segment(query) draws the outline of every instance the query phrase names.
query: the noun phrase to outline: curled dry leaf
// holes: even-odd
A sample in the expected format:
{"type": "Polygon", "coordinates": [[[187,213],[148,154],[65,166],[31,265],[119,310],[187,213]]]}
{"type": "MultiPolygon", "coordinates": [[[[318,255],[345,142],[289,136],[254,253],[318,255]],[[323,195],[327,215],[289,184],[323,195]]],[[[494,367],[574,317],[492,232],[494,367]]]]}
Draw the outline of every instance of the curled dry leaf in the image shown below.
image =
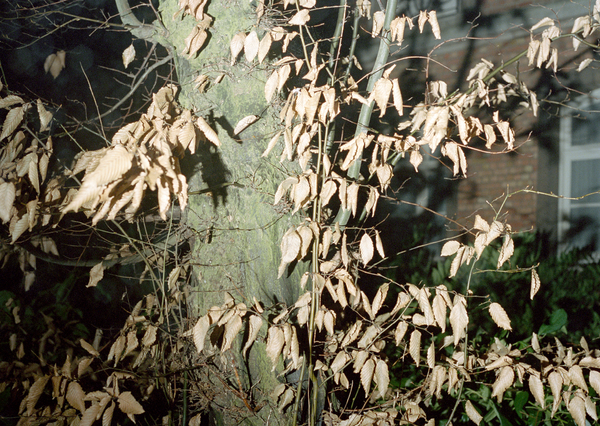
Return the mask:
{"type": "Polygon", "coordinates": [[[290,25],[296,25],[300,26],[304,25],[310,20],[309,11],[310,10],[304,9],[298,12],[290,19],[289,24],[290,25]]]}
{"type": "Polygon", "coordinates": [[[420,363],[421,336],[421,332],[416,329],[411,333],[409,345],[409,352],[412,358],[415,363],[417,368],[419,367],[420,363]]]}
{"type": "Polygon", "coordinates": [[[513,367],[509,366],[506,366],[501,369],[499,374],[497,378],[492,387],[492,397],[497,397],[499,402],[501,401],[504,393],[514,382],[514,376],[515,378],[513,367]]]}
{"type": "Polygon", "coordinates": [[[374,246],[372,241],[369,235],[366,232],[362,237],[360,243],[360,252],[361,258],[365,266],[368,264],[370,260],[372,260],[374,253],[374,246]]]}
{"type": "Polygon", "coordinates": [[[245,57],[248,62],[252,62],[258,53],[259,47],[259,40],[256,31],[251,31],[246,37],[244,41],[244,49],[245,57]]]}
{"type": "Polygon", "coordinates": [[[246,34],[242,32],[238,32],[233,38],[230,43],[230,49],[232,58],[231,61],[231,65],[234,65],[237,58],[240,52],[244,49],[244,45],[246,34]]]}
{"type": "Polygon", "coordinates": [[[490,314],[495,323],[500,327],[506,330],[513,330],[510,324],[510,320],[506,312],[500,304],[495,302],[490,304],[489,309],[490,314]]]}
{"type": "Polygon", "coordinates": [[[66,397],[69,404],[78,410],[82,413],[85,411],[85,404],[84,402],[85,394],[81,386],[78,382],[73,381],[69,383],[67,390],[66,397]]]}
{"type": "Polygon", "coordinates": [[[120,393],[117,400],[119,405],[119,409],[124,413],[130,415],[143,414],[145,411],[141,405],[129,391],[120,393]]]}
{"type": "Polygon", "coordinates": [[[14,130],[18,127],[23,119],[26,110],[26,106],[19,106],[21,107],[12,108],[8,113],[4,121],[2,128],[2,132],[0,135],[0,142],[6,138],[12,134],[14,130]]]}
{"type": "Polygon", "coordinates": [[[246,342],[242,351],[242,355],[245,356],[247,351],[252,345],[256,339],[261,328],[263,323],[262,317],[258,315],[252,315],[249,319],[249,324],[248,339],[246,342]]]}
{"type": "Polygon", "coordinates": [[[389,385],[389,374],[388,367],[387,363],[380,359],[378,359],[376,364],[374,380],[377,385],[378,389],[378,393],[376,396],[376,398],[384,397],[386,392],[389,385]]]}
{"type": "Polygon", "coordinates": [[[233,132],[234,135],[237,135],[247,128],[247,127],[256,122],[259,118],[259,116],[255,115],[250,115],[241,119],[236,125],[233,132]]]}
{"type": "Polygon", "coordinates": [[[541,407],[543,410],[545,407],[545,403],[544,390],[543,385],[539,377],[534,374],[531,374],[528,383],[530,391],[534,397],[535,400],[541,407]]]}
{"type": "Polygon", "coordinates": [[[35,406],[37,402],[42,394],[47,383],[50,378],[48,375],[44,375],[36,379],[36,380],[31,387],[26,398],[27,416],[31,416],[33,414],[35,406]]]}
{"type": "Polygon", "coordinates": [[[276,366],[278,357],[282,352],[285,342],[284,332],[280,327],[276,326],[271,326],[268,331],[267,340],[266,351],[267,355],[271,360],[273,366],[272,370],[274,370],[276,366]]]}
{"type": "Polygon", "coordinates": [[[105,266],[103,262],[101,262],[97,264],[90,270],[90,276],[89,281],[86,287],[95,287],[98,283],[103,277],[105,266]]]}
{"type": "MultiPolygon", "coordinates": [[[[375,361],[370,357],[364,364],[360,372],[360,377],[362,385],[366,395],[369,394],[371,382],[372,382],[375,369],[375,361]]],[[[365,350],[365,354],[367,353],[365,350]]]]}
{"type": "Polygon", "coordinates": [[[478,426],[483,418],[483,417],[475,408],[470,400],[467,400],[465,406],[465,411],[470,420],[474,422],[478,426]]]}
{"type": "Polygon", "coordinates": [[[128,67],[135,58],[136,52],[133,43],[123,51],[122,56],[123,64],[125,69],[129,68],[128,67]]]}
{"type": "Polygon", "coordinates": [[[66,59],[66,53],[63,49],[57,52],[49,55],[46,59],[44,63],[44,69],[45,73],[51,72],[50,73],[55,80],[60,74],[65,67],[66,59]]]}
{"type": "Polygon", "coordinates": [[[534,297],[536,293],[537,293],[541,286],[541,281],[537,272],[535,269],[532,269],[531,278],[530,294],[530,298],[532,301],[534,297]]]}

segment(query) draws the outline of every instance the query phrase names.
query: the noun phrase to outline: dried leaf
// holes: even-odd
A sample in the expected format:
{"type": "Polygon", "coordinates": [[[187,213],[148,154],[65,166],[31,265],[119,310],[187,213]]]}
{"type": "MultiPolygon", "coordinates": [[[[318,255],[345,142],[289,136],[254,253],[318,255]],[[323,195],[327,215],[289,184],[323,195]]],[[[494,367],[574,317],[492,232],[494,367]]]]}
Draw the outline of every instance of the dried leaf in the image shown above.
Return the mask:
{"type": "Polygon", "coordinates": [[[130,64],[135,58],[136,52],[133,43],[123,51],[122,55],[123,65],[124,63],[124,68],[127,69],[130,64]]]}
{"type": "Polygon", "coordinates": [[[82,413],[85,411],[85,404],[84,402],[85,394],[81,386],[78,382],[73,381],[69,383],[67,390],[66,397],[69,404],[78,410],[82,413]]]}
{"type": "Polygon", "coordinates": [[[208,140],[216,146],[219,147],[221,144],[216,132],[210,127],[203,117],[198,116],[196,123],[197,127],[201,130],[208,140]]]}
{"type": "Polygon", "coordinates": [[[473,405],[470,400],[467,400],[465,406],[465,411],[470,420],[474,422],[476,425],[480,425],[479,424],[483,418],[483,416],[477,411],[473,405]]]}
{"type": "Polygon", "coordinates": [[[496,396],[498,399],[498,401],[501,401],[504,393],[514,382],[514,372],[512,366],[506,366],[502,368],[498,376],[492,387],[492,397],[496,396]]]}
{"type": "Polygon", "coordinates": [[[101,262],[97,264],[90,270],[90,276],[89,281],[86,287],[95,287],[98,283],[103,277],[105,266],[103,262],[101,262]]]}
{"type": "Polygon", "coordinates": [[[536,293],[537,293],[541,286],[541,282],[536,270],[532,269],[531,279],[530,294],[530,298],[532,301],[534,297],[536,293]]]}
{"type": "Polygon", "coordinates": [[[459,242],[455,240],[451,240],[451,241],[446,242],[442,248],[441,252],[441,256],[450,256],[456,253],[461,246],[459,242]]]}
{"type": "Polygon", "coordinates": [[[378,393],[374,398],[380,398],[384,397],[389,385],[389,377],[388,366],[382,359],[378,359],[376,364],[374,380],[377,385],[378,393]]]}
{"type": "Polygon", "coordinates": [[[247,351],[252,345],[256,339],[261,328],[263,323],[262,317],[258,315],[252,315],[249,319],[249,325],[248,338],[246,342],[242,351],[242,355],[245,357],[247,351]]]}
{"type": "Polygon", "coordinates": [[[221,348],[221,352],[226,352],[231,346],[235,338],[238,334],[241,329],[242,325],[242,320],[240,314],[234,314],[225,325],[224,329],[224,333],[223,340],[221,348]]]}
{"type": "Polygon", "coordinates": [[[279,327],[275,326],[271,326],[268,331],[266,351],[267,355],[271,359],[273,366],[272,370],[274,370],[276,366],[278,357],[282,352],[285,343],[285,339],[283,330],[279,327]]]}
{"type": "Polygon", "coordinates": [[[85,350],[90,354],[96,357],[100,356],[99,352],[89,343],[83,339],[80,339],[80,343],[81,347],[85,350]]]}
{"type": "Polygon", "coordinates": [[[272,38],[271,33],[266,33],[260,43],[258,53],[258,60],[261,64],[267,55],[271,47],[272,42],[272,38]]]}
{"type": "Polygon", "coordinates": [[[531,374],[528,382],[530,391],[534,397],[535,400],[541,407],[543,410],[545,407],[545,401],[543,385],[539,377],[533,374],[531,374]]]}
{"type": "Polygon", "coordinates": [[[124,413],[129,415],[142,414],[145,412],[141,405],[129,391],[120,393],[117,399],[119,405],[119,409],[124,413]]]}
{"type": "Polygon", "coordinates": [[[233,38],[230,43],[230,49],[232,58],[231,61],[231,65],[233,66],[239,54],[244,47],[246,36],[246,34],[242,32],[238,32],[233,38]]]}
{"type": "Polygon", "coordinates": [[[0,219],[5,223],[10,223],[12,210],[16,195],[16,188],[14,182],[2,182],[0,185],[0,219]]]}
{"type": "Polygon", "coordinates": [[[408,327],[408,325],[406,321],[399,321],[394,334],[395,340],[396,345],[399,346],[407,331],[408,327]]]}
{"type": "Polygon", "coordinates": [[[468,315],[466,309],[466,301],[463,296],[457,296],[454,305],[451,309],[450,318],[450,323],[452,327],[454,340],[454,345],[456,346],[460,340],[465,334],[466,328],[468,324],[469,320],[468,315]]]}
{"type": "Polygon", "coordinates": [[[383,27],[385,19],[385,13],[382,11],[378,11],[373,14],[373,25],[372,29],[371,34],[373,38],[377,37],[380,33],[383,27]]]}
{"type": "MultiPolygon", "coordinates": [[[[370,390],[370,386],[372,381],[375,369],[375,361],[370,357],[364,364],[360,372],[361,383],[366,395],[368,395],[370,390]]],[[[369,353],[365,351],[366,355],[369,353]]]]}
{"type": "Polygon", "coordinates": [[[14,130],[19,126],[24,116],[25,106],[19,106],[21,107],[12,108],[8,113],[3,124],[2,128],[2,132],[0,135],[0,142],[6,138],[11,135],[14,130]]]}
{"type": "Polygon", "coordinates": [[[416,329],[411,333],[409,345],[409,352],[417,367],[418,368],[420,364],[420,359],[421,337],[421,332],[416,329]]]}
{"type": "Polygon", "coordinates": [[[366,232],[362,237],[360,243],[360,251],[361,259],[366,266],[370,260],[372,260],[374,253],[374,246],[372,241],[369,235],[366,232]]]}
{"type": "Polygon", "coordinates": [[[439,40],[440,38],[441,40],[441,33],[439,24],[437,18],[437,14],[435,10],[433,10],[428,12],[428,21],[430,24],[432,28],[432,34],[433,32],[435,38],[439,40]]]}
{"type": "Polygon", "coordinates": [[[500,304],[494,302],[490,304],[489,309],[490,314],[495,323],[500,327],[506,330],[513,330],[510,324],[510,320],[507,314],[503,308],[500,304]]]}
{"type": "Polygon", "coordinates": [[[50,54],[45,60],[44,65],[44,69],[45,73],[51,72],[50,73],[55,80],[65,67],[66,53],[63,49],[57,52],[50,54]]]}
{"type": "Polygon", "coordinates": [[[289,24],[290,25],[296,25],[300,26],[304,25],[310,20],[309,11],[310,10],[304,9],[298,12],[290,19],[289,24]]]}
{"type": "Polygon", "coordinates": [[[259,116],[255,115],[250,115],[243,118],[239,121],[235,127],[233,132],[234,136],[239,134],[249,126],[255,122],[259,119],[259,116]]]}
{"type": "Polygon", "coordinates": [[[244,49],[245,57],[248,62],[252,62],[258,53],[259,47],[259,40],[256,31],[251,31],[246,37],[244,41],[244,49]]]}
{"type": "Polygon", "coordinates": [[[583,398],[579,395],[575,395],[569,402],[567,408],[573,419],[578,426],[586,426],[586,413],[585,402],[583,398]]]}
{"type": "Polygon", "coordinates": [[[43,392],[45,387],[47,383],[51,376],[45,375],[36,379],[36,380],[31,387],[26,398],[27,416],[31,416],[33,414],[35,406],[43,392]]]}
{"type": "Polygon", "coordinates": [[[203,350],[205,342],[206,335],[210,327],[210,318],[206,315],[200,318],[194,326],[192,330],[192,335],[194,343],[199,354],[203,350]]]}

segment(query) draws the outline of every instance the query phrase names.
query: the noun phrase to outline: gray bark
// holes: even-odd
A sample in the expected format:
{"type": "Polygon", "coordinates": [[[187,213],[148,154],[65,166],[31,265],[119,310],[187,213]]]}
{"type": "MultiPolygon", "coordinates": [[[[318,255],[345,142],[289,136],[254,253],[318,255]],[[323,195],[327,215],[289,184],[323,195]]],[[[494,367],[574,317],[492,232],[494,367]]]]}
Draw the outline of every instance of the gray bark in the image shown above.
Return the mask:
{"type": "MultiPolygon", "coordinates": [[[[273,206],[273,195],[279,183],[287,173],[274,155],[266,159],[260,157],[279,125],[275,112],[267,106],[264,95],[264,83],[268,76],[267,66],[247,62],[241,54],[237,65],[231,66],[229,43],[238,31],[250,32],[257,25],[254,10],[247,0],[213,0],[204,11],[213,18],[213,25],[209,30],[210,35],[201,52],[194,59],[180,53],[185,49],[185,40],[197,22],[190,16],[172,18],[178,11],[177,0],[160,0],[161,25],[152,26],[163,30],[153,38],[172,50],[180,89],[179,102],[204,117],[217,132],[222,144],[218,150],[209,143],[201,144],[192,160],[193,174],[188,175],[191,193],[187,215],[187,224],[195,234],[192,257],[194,266],[193,309],[189,316],[193,318],[205,314],[210,307],[223,305],[224,292],[229,292],[236,300],[252,307],[255,298],[267,306],[277,303],[293,303],[298,295],[300,277],[306,268],[299,265],[279,280],[277,275],[280,258],[280,237],[296,220],[283,207],[273,206]],[[252,114],[262,118],[234,139],[231,133],[239,119],[252,114]],[[202,93],[195,89],[193,81],[201,73],[212,79],[207,91],[202,93]],[[218,84],[213,81],[221,75],[222,79],[218,84]]],[[[222,388],[211,402],[214,424],[273,424],[285,424],[285,417],[279,413],[269,394],[281,379],[272,372],[271,362],[264,353],[264,344],[257,340],[248,354],[248,360],[242,360],[239,349],[242,339],[240,334],[234,354],[236,367],[244,389],[237,389],[254,398],[253,404],[264,405],[254,414],[242,399],[211,374],[198,374],[196,380],[205,380],[213,389],[222,388]]],[[[229,362],[223,362],[220,372],[233,389],[239,388],[229,362]]],[[[127,25],[137,25],[128,12],[127,25]]],[[[153,27],[145,25],[143,36],[153,27]]],[[[190,353],[196,351],[190,343],[190,353]]],[[[262,337],[266,336],[266,322],[262,337]]]]}

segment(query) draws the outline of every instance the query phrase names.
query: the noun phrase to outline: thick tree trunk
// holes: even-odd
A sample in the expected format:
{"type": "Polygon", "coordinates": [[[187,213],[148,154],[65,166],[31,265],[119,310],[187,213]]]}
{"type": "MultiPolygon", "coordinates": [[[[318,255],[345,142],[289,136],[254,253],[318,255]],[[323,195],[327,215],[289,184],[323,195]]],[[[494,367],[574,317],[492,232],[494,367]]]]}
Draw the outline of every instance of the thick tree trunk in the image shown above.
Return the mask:
{"type": "MultiPolygon", "coordinates": [[[[192,261],[195,278],[192,316],[204,315],[210,307],[223,305],[225,291],[251,308],[255,299],[268,306],[278,302],[293,303],[298,295],[302,265],[297,266],[289,276],[278,279],[281,237],[294,221],[286,210],[273,205],[273,195],[284,174],[283,167],[274,156],[265,159],[260,157],[279,124],[275,113],[267,107],[264,95],[264,83],[268,77],[267,66],[247,62],[241,54],[237,65],[231,66],[230,41],[240,31],[250,32],[256,24],[256,15],[248,0],[212,0],[204,11],[213,18],[209,37],[200,53],[193,59],[181,54],[185,47],[185,40],[197,23],[191,16],[172,18],[178,11],[177,0],[161,0],[160,10],[163,23],[167,30],[166,39],[173,48],[180,92],[179,103],[204,117],[217,132],[222,145],[218,150],[209,143],[201,144],[194,159],[194,172],[190,179],[190,192],[202,191],[190,197],[187,225],[196,232],[192,261]],[[238,121],[248,115],[262,116],[258,121],[233,139],[233,129],[238,121]],[[210,82],[205,94],[195,88],[194,79],[200,74],[208,75],[210,82]]],[[[239,389],[230,364],[223,364],[221,372],[229,376],[228,382],[235,388],[255,398],[255,404],[265,403],[254,415],[242,399],[214,377],[210,378],[210,385],[225,390],[212,401],[212,410],[218,423],[237,424],[243,419],[252,424],[278,424],[284,421],[268,395],[279,381],[259,339],[249,352],[247,361],[242,360],[239,350],[232,349],[243,389],[239,389]]],[[[237,344],[239,349],[241,332],[237,344]]]]}

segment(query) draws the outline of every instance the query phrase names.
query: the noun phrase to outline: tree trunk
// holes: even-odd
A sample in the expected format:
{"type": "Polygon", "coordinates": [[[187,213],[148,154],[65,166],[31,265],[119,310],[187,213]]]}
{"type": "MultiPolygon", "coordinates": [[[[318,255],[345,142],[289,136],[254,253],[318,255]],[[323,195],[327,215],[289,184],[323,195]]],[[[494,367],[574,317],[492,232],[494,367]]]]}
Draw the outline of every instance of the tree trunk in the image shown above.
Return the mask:
{"type": "MultiPolygon", "coordinates": [[[[300,277],[306,268],[300,265],[279,280],[277,276],[281,254],[279,248],[281,237],[294,221],[285,207],[273,206],[273,194],[287,172],[275,157],[260,157],[279,125],[277,114],[267,107],[264,94],[264,83],[268,76],[267,66],[247,62],[241,54],[237,64],[231,66],[230,40],[240,31],[250,32],[256,24],[256,15],[249,1],[212,0],[204,11],[213,19],[208,38],[199,54],[191,59],[181,53],[185,48],[185,40],[198,22],[190,16],[172,18],[179,8],[176,0],[161,0],[160,7],[162,22],[168,32],[164,38],[174,54],[180,93],[179,102],[205,118],[218,135],[222,145],[218,150],[209,143],[201,144],[193,158],[193,175],[189,175],[190,195],[187,224],[196,234],[192,254],[194,268],[193,309],[189,316],[193,318],[205,314],[210,307],[223,305],[225,292],[252,308],[255,299],[267,306],[277,303],[293,304],[299,293],[300,277]],[[238,121],[248,115],[261,116],[259,120],[234,138],[233,129],[238,121]],[[204,94],[196,89],[194,81],[199,74],[207,75],[211,80],[204,94]]],[[[231,363],[232,354],[225,356],[229,361],[221,365],[221,372],[229,385],[247,396],[246,401],[212,375],[205,374],[210,386],[224,391],[215,395],[211,405],[215,423],[239,425],[242,418],[249,424],[283,424],[284,419],[270,400],[270,392],[279,383],[259,337],[249,352],[247,361],[242,360],[239,348],[242,341],[241,334],[231,351],[235,357],[235,368],[231,363]],[[260,404],[262,399],[264,406],[253,415],[247,405],[260,404]]],[[[267,335],[265,324],[262,336],[267,335]]]]}

